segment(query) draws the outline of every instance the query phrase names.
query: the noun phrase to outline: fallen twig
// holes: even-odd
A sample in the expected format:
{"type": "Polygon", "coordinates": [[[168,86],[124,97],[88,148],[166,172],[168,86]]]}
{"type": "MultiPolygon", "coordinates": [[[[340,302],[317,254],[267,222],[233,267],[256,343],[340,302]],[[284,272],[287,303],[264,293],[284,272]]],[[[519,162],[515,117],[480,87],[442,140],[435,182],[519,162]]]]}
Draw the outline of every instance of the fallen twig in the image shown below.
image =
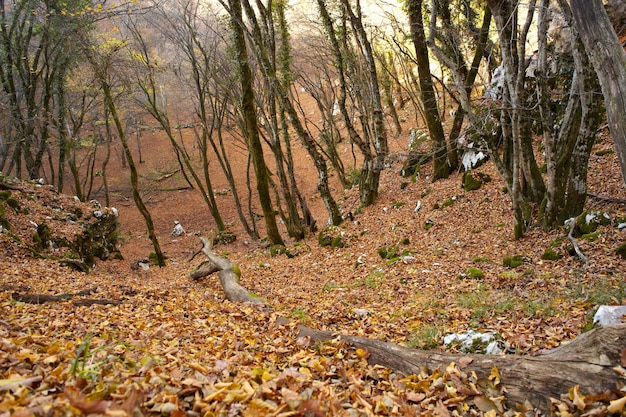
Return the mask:
{"type": "Polygon", "coordinates": [[[570,227],[568,234],[568,238],[572,244],[575,251],[577,255],[585,264],[585,266],[588,266],[589,261],[588,257],[584,254],[580,248],[576,239],[573,235],[574,230],[576,225],[576,218],[571,218],[565,222],[569,223],[570,227]]]}

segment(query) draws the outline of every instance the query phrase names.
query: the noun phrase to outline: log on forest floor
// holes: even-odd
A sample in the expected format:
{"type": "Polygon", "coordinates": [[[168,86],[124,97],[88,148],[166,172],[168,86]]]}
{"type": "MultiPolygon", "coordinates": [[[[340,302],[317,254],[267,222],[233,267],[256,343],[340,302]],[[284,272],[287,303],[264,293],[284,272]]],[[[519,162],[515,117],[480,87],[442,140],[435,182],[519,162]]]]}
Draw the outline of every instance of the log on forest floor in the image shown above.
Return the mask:
{"type": "MultiPolygon", "coordinates": [[[[542,354],[535,356],[501,355],[459,354],[431,351],[421,351],[367,338],[341,335],[340,338],[356,347],[365,348],[369,353],[368,362],[372,365],[380,365],[406,375],[419,374],[424,366],[432,370],[440,367],[444,368],[453,362],[465,364],[464,372],[475,372],[479,378],[488,378],[494,366],[498,369],[501,376],[501,382],[506,391],[507,404],[511,407],[528,402],[546,413],[550,414],[551,398],[558,399],[571,388],[579,386],[581,393],[599,395],[607,391],[614,391],[620,388],[617,384],[626,385],[626,372],[622,367],[626,367],[626,324],[593,329],[568,343],[542,354]]],[[[299,326],[299,335],[317,342],[334,339],[337,335],[326,331],[320,331],[303,326],[299,326]]]]}
{"type": "MultiPolygon", "coordinates": [[[[58,295],[34,294],[27,294],[15,292],[11,293],[11,298],[16,301],[32,304],[43,304],[49,302],[60,302],[69,300],[73,298],[92,294],[96,289],[88,289],[72,294],[67,293],[58,295]]],[[[93,299],[82,298],[71,301],[76,306],[90,306],[95,304],[100,305],[118,305],[123,302],[119,300],[99,299],[93,299]]]]}
{"type": "Polygon", "coordinates": [[[201,237],[203,244],[202,251],[210,262],[204,265],[196,271],[189,274],[192,279],[198,279],[215,272],[219,271],[218,276],[226,297],[229,301],[236,302],[249,302],[255,304],[264,304],[263,300],[253,295],[249,291],[239,284],[239,279],[240,273],[238,267],[226,258],[216,255],[212,250],[211,240],[201,237]]]}
{"type": "MultiPolygon", "coordinates": [[[[431,370],[445,368],[454,361],[467,373],[475,372],[478,378],[487,379],[492,374],[494,367],[498,370],[502,386],[505,390],[507,405],[513,409],[518,405],[530,404],[547,414],[551,411],[552,399],[558,399],[570,389],[578,386],[580,393],[598,395],[618,390],[626,385],[626,324],[594,329],[555,349],[536,356],[461,354],[432,351],[421,351],[371,339],[316,330],[305,326],[299,326],[299,336],[318,342],[340,338],[353,346],[363,348],[369,352],[368,361],[371,365],[380,365],[405,375],[420,374],[425,367],[431,370]]],[[[195,280],[219,270],[219,277],[227,299],[234,302],[264,303],[239,284],[239,272],[234,263],[213,253],[209,239],[201,238],[204,245],[202,251],[210,261],[189,276],[195,280]]],[[[287,323],[288,319],[281,319],[280,323],[287,323]]]]}

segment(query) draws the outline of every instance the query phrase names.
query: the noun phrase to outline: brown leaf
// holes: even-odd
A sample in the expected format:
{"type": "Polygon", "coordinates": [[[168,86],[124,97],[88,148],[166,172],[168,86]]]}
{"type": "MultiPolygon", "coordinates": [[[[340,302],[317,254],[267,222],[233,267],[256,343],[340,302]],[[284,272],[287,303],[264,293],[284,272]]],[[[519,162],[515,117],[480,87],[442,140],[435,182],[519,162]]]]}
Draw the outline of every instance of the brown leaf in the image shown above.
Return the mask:
{"type": "Polygon", "coordinates": [[[474,403],[479,410],[483,412],[487,412],[492,410],[496,410],[497,408],[494,402],[488,398],[484,396],[479,396],[475,398],[474,399],[474,403]]]}
{"type": "Polygon", "coordinates": [[[308,399],[310,400],[303,401],[300,405],[298,411],[304,415],[311,415],[315,417],[324,417],[325,413],[321,410],[320,406],[320,402],[317,400],[308,399]]]}
{"type": "Polygon", "coordinates": [[[76,408],[87,414],[106,414],[113,404],[113,402],[100,399],[95,400],[91,401],[86,399],[85,395],[77,390],[73,387],[67,387],[65,393],[66,396],[70,402],[71,405],[76,408]]]}
{"type": "Polygon", "coordinates": [[[422,401],[426,398],[426,395],[422,393],[411,392],[407,392],[406,396],[407,400],[416,403],[418,403],[422,401]]]}
{"type": "Polygon", "coordinates": [[[626,348],[624,348],[621,352],[621,357],[620,362],[621,366],[626,367],[626,348]]]}
{"type": "Polygon", "coordinates": [[[451,415],[448,409],[444,405],[441,401],[438,401],[436,406],[434,410],[435,414],[436,415],[442,417],[451,417],[451,415]]]}
{"type": "Polygon", "coordinates": [[[466,368],[468,366],[473,362],[473,358],[472,358],[468,356],[465,356],[459,359],[459,367],[462,369],[466,368]]]}

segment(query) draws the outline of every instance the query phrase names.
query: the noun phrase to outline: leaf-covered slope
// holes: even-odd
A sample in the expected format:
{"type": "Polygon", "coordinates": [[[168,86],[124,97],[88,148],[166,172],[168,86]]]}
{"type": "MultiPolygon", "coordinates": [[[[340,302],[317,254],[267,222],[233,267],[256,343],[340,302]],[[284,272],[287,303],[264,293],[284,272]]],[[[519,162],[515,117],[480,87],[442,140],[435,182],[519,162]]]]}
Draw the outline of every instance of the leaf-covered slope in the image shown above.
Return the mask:
{"type": "MultiPolygon", "coordinates": [[[[579,335],[590,320],[589,313],[598,305],[624,303],[626,262],[614,252],[625,236],[614,224],[600,227],[598,235],[580,240],[581,249],[592,259],[588,268],[568,254],[564,229],[548,233],[533,229],[522,241],[512,241],[510,203],[489,164],[480,169],[495,179],[475,192],[462,191],[460,175],[431,185],[427,166],[417,180],[403,185],[396,166],[385,172],[380,202],[335,231],[345,245],[337,248],[319,247],[316,236],[288,246],[295,257],[271,256],[268,249],[239,242],[215,248],[241,267],[243,286],[267,300],[268,308],[226,302],[216,276],[193,282],[186,274],[200,261],[189,262],[189,254],[202,246],[192,233],[180,237],[160,236],[170,250],[167,268],[130,269],[132,259],[101,262],[88,274],[73,271],[52,260],[31,256],[32,224],[25,229],[18,242],[6,233],[0,234],[0,389],[0,415],[110,413],[140,412],[169,415],[360,415],[438,415],[505,414],[499,371],[480,381],[454,365],[408,377],[366,364],[367,352],[335,342],[311,345],[307,339],[298,339],[294,323],[303,323],[316,328],[425,348],[441,348],[443,334],[473,329],[498,333],[507,351],[526,354],[558,346],[579,335]],[[90,298],[117,301],[121,304],[80,306],[81,295],[56,303],[32,304],[13,301],[11,293],[74,294],[93,288],[90,298]],[[566,255],[556,262],[540,259],[548,246],[566,255]],[[516,267],[505,266],[502,258],[518,255],[523,263],[516,267]],[[469,267],[482,270],[484,277],[468,274],[469,267]],[[285,325],[282,316],[294,322],[285,325]]],[[[73,198],[52,195],[28,201],[32,222],[55,221],[55,212],[39,212],[38,206],[51,208],[51,201],[68,208],[73,198]]],[[[607,406],[612,398],[584,397],[572,387],[562,387],[573,403],[587,410],[599,399],[607,406]]],[[[624,215],[622,204],[590,202],[611,213],[614,219],[624,215]]],[[[65,218],[53,230],[73,236],[81,231],[65,218]]],[[[132,236],[121,247],[122,253],[146,241],[132,236]]],[[[348,192],[343,200],[344,207],[357,206],[357,192],[348,192]]],[[[610,186],[611,181],[599,179],[596,184],[610,186]]]]}

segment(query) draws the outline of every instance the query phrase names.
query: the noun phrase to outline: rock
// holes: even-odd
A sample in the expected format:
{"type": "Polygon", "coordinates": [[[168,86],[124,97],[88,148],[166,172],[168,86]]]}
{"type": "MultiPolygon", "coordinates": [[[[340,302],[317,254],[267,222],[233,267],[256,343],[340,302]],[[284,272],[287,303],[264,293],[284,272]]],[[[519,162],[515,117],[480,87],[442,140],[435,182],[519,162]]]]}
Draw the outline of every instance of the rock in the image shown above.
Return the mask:
{"type": "Polygon", "coordinates": [[[593,322],[602,326],[615,325],[624,323],[624,316],[626,316],[626,305],[618,306],[613,306],[601,305],[594,316],[593,322]]]}
{"type": "Polygon", "coordinates": [[[178,221],[174,221],[175,226],[171,233],[171,236],[176,237],[178,237],[184,234],[185,232],[184,228],[182,226],[178,221]]]}

